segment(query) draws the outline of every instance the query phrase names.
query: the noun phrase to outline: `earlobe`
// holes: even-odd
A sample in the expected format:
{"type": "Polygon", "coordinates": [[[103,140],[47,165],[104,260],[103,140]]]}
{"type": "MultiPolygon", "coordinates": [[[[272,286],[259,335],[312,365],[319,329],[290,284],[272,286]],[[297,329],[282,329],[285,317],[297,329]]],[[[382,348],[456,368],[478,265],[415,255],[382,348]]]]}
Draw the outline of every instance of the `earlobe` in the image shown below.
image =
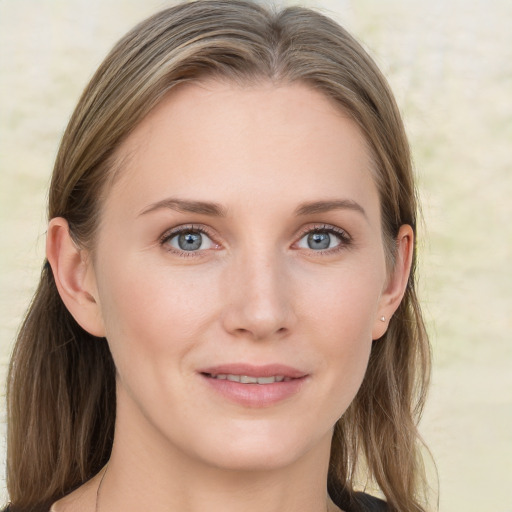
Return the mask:
{"type": "Polygon", "coordinates": [[[46,246],[46,255],[51,266],[56,285],[61,298],[68,310],[82,328],[91,334],[98,337],[104,337],[105,333],[97,293],[94,271],[85,251],[77,247],[70,234],[68,223],[64,218],[58,217],[51,220],[48,227],[46,246]]]}
{"type": "Polygon", "coordinates": [[[397,247],[394,268],[393,268],[379,301],[379,306],[372,333],[372,339],[375,340],[383,336],[387,330],[391,318],[399,306],[405,293],[407,286],[411,269],[414,246],[414,233],[410,225],[402,225],[396,239],[397,247]]]}

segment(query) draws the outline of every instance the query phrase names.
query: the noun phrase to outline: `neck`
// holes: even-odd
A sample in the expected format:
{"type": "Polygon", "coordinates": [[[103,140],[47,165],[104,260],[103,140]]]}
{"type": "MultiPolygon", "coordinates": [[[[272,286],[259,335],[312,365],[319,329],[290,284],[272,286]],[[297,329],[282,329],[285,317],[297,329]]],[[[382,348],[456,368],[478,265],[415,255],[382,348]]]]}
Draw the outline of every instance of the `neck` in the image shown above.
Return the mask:
{"type": "MultiPolygon", "coordinates": [[[[122,431],[122,421],[118,421],[113,450],[106,475],[101,486],[99,511],[120,511],[127,512],[145,510],[156,512],[202,512],[207,508],[209,512],[322,512],[338,510],[328,498],[326,489],[327,473],[330,451],[330,434],[326,436],[302,457],[283,466],[268,466],[264,468],[233,468],[217,467],[182,452],[157,433],[149,434],[134,428],[133,417],[130,422],[130,431],[122,431]]],[[[139,429],[145,430],[146,425],[138,424],[139,429]]]]}
{"type": "Polygon", "coordinates": [[[127,512],[145,510],[156,512],[203,512],[206,508],[211,512],[293,512],[326,512],[329,503],[325,483],[327,479],[321,472],[309,470],[310,465],[303,461],[288,467],[264,471],[237,471],[208,467],[198,468],[197,465],[180,462],[169,464],[151,457],[144,459],[136,457],[127,463],[125,457],[119,457],[114,451],[101,490],[101,511],[120,511],[127,512]]]}

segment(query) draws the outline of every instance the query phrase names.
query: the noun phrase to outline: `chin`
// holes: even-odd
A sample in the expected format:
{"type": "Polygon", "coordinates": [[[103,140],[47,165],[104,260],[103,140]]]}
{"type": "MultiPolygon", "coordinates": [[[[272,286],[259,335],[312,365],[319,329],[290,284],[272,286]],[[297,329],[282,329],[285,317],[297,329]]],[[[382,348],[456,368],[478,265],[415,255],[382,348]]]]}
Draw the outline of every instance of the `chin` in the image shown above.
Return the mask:
{"type": "Polygon", "coordinates": [[[325,449],[329,452],[332,433],[331,429],[322,436],[308,436],[306,432],[298,426],[279,429],[274,424],[274,428],[262,429],[249,429],[236,433],[232,432],[213,443],[214,437],[208,438],[202,448],[201,453],[197,453],[208,465],[220,469],[238,471],[267,471],[278,470],[292,465],[312,451],[313,447],[325,449]]]}
{"type": "Polygon", "coordinates": [[[261,472],[278,470],[290,466],[299,459],[301,454],[294,451],[287,451],[282,448],[278,449],[256,447],[256,448],[243,450],[231,449],[225,450],[209,464],[215,468],[230,471],[261,472]]]}

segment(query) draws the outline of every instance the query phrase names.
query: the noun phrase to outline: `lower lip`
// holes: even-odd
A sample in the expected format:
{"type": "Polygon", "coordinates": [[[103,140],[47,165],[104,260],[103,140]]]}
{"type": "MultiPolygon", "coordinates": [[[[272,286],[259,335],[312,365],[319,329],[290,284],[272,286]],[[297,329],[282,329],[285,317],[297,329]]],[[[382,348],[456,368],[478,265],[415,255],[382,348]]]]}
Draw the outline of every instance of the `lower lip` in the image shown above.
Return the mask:
{"type": "Polygon", "coordinates": [[[234,381],[230,381],[226,379],[217,379],[201,374],[201,376],[217,393],[231,401],[246,407],[261,408],[271,406],[290,398],[298,393],[303,385],[307,377],[296,378],[289,381],[285,381],[268,384],[244,384],[234,381]]]}

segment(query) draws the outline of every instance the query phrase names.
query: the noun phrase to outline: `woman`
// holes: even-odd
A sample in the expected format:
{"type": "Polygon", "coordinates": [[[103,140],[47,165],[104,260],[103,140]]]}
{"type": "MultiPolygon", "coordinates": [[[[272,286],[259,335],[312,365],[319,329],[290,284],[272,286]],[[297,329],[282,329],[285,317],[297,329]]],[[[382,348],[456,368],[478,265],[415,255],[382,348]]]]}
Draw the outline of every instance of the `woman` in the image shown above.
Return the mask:
{"type": "Polygon", "coordinates": [[[416,202],[408,145],[398,111],[384,78],[362,48],[337,23],[309,10],[294,7],[275,13],[250,2],[213,0],[184,4],[162,11],[134,28],[112,50],[86,89],[70,121],[58,153],[50,189],[47,258],[36,295],[21,330],[10,367],[8,390],[8,488],[12,511],[101,511],[162,510],[370,511],[424,511],[416,423],[423,404],[429,373],[429,346],[415,292],[414,281],[416,202]],[[380,488],[387,502],[360,491],[373,482],[380,488]]]}

